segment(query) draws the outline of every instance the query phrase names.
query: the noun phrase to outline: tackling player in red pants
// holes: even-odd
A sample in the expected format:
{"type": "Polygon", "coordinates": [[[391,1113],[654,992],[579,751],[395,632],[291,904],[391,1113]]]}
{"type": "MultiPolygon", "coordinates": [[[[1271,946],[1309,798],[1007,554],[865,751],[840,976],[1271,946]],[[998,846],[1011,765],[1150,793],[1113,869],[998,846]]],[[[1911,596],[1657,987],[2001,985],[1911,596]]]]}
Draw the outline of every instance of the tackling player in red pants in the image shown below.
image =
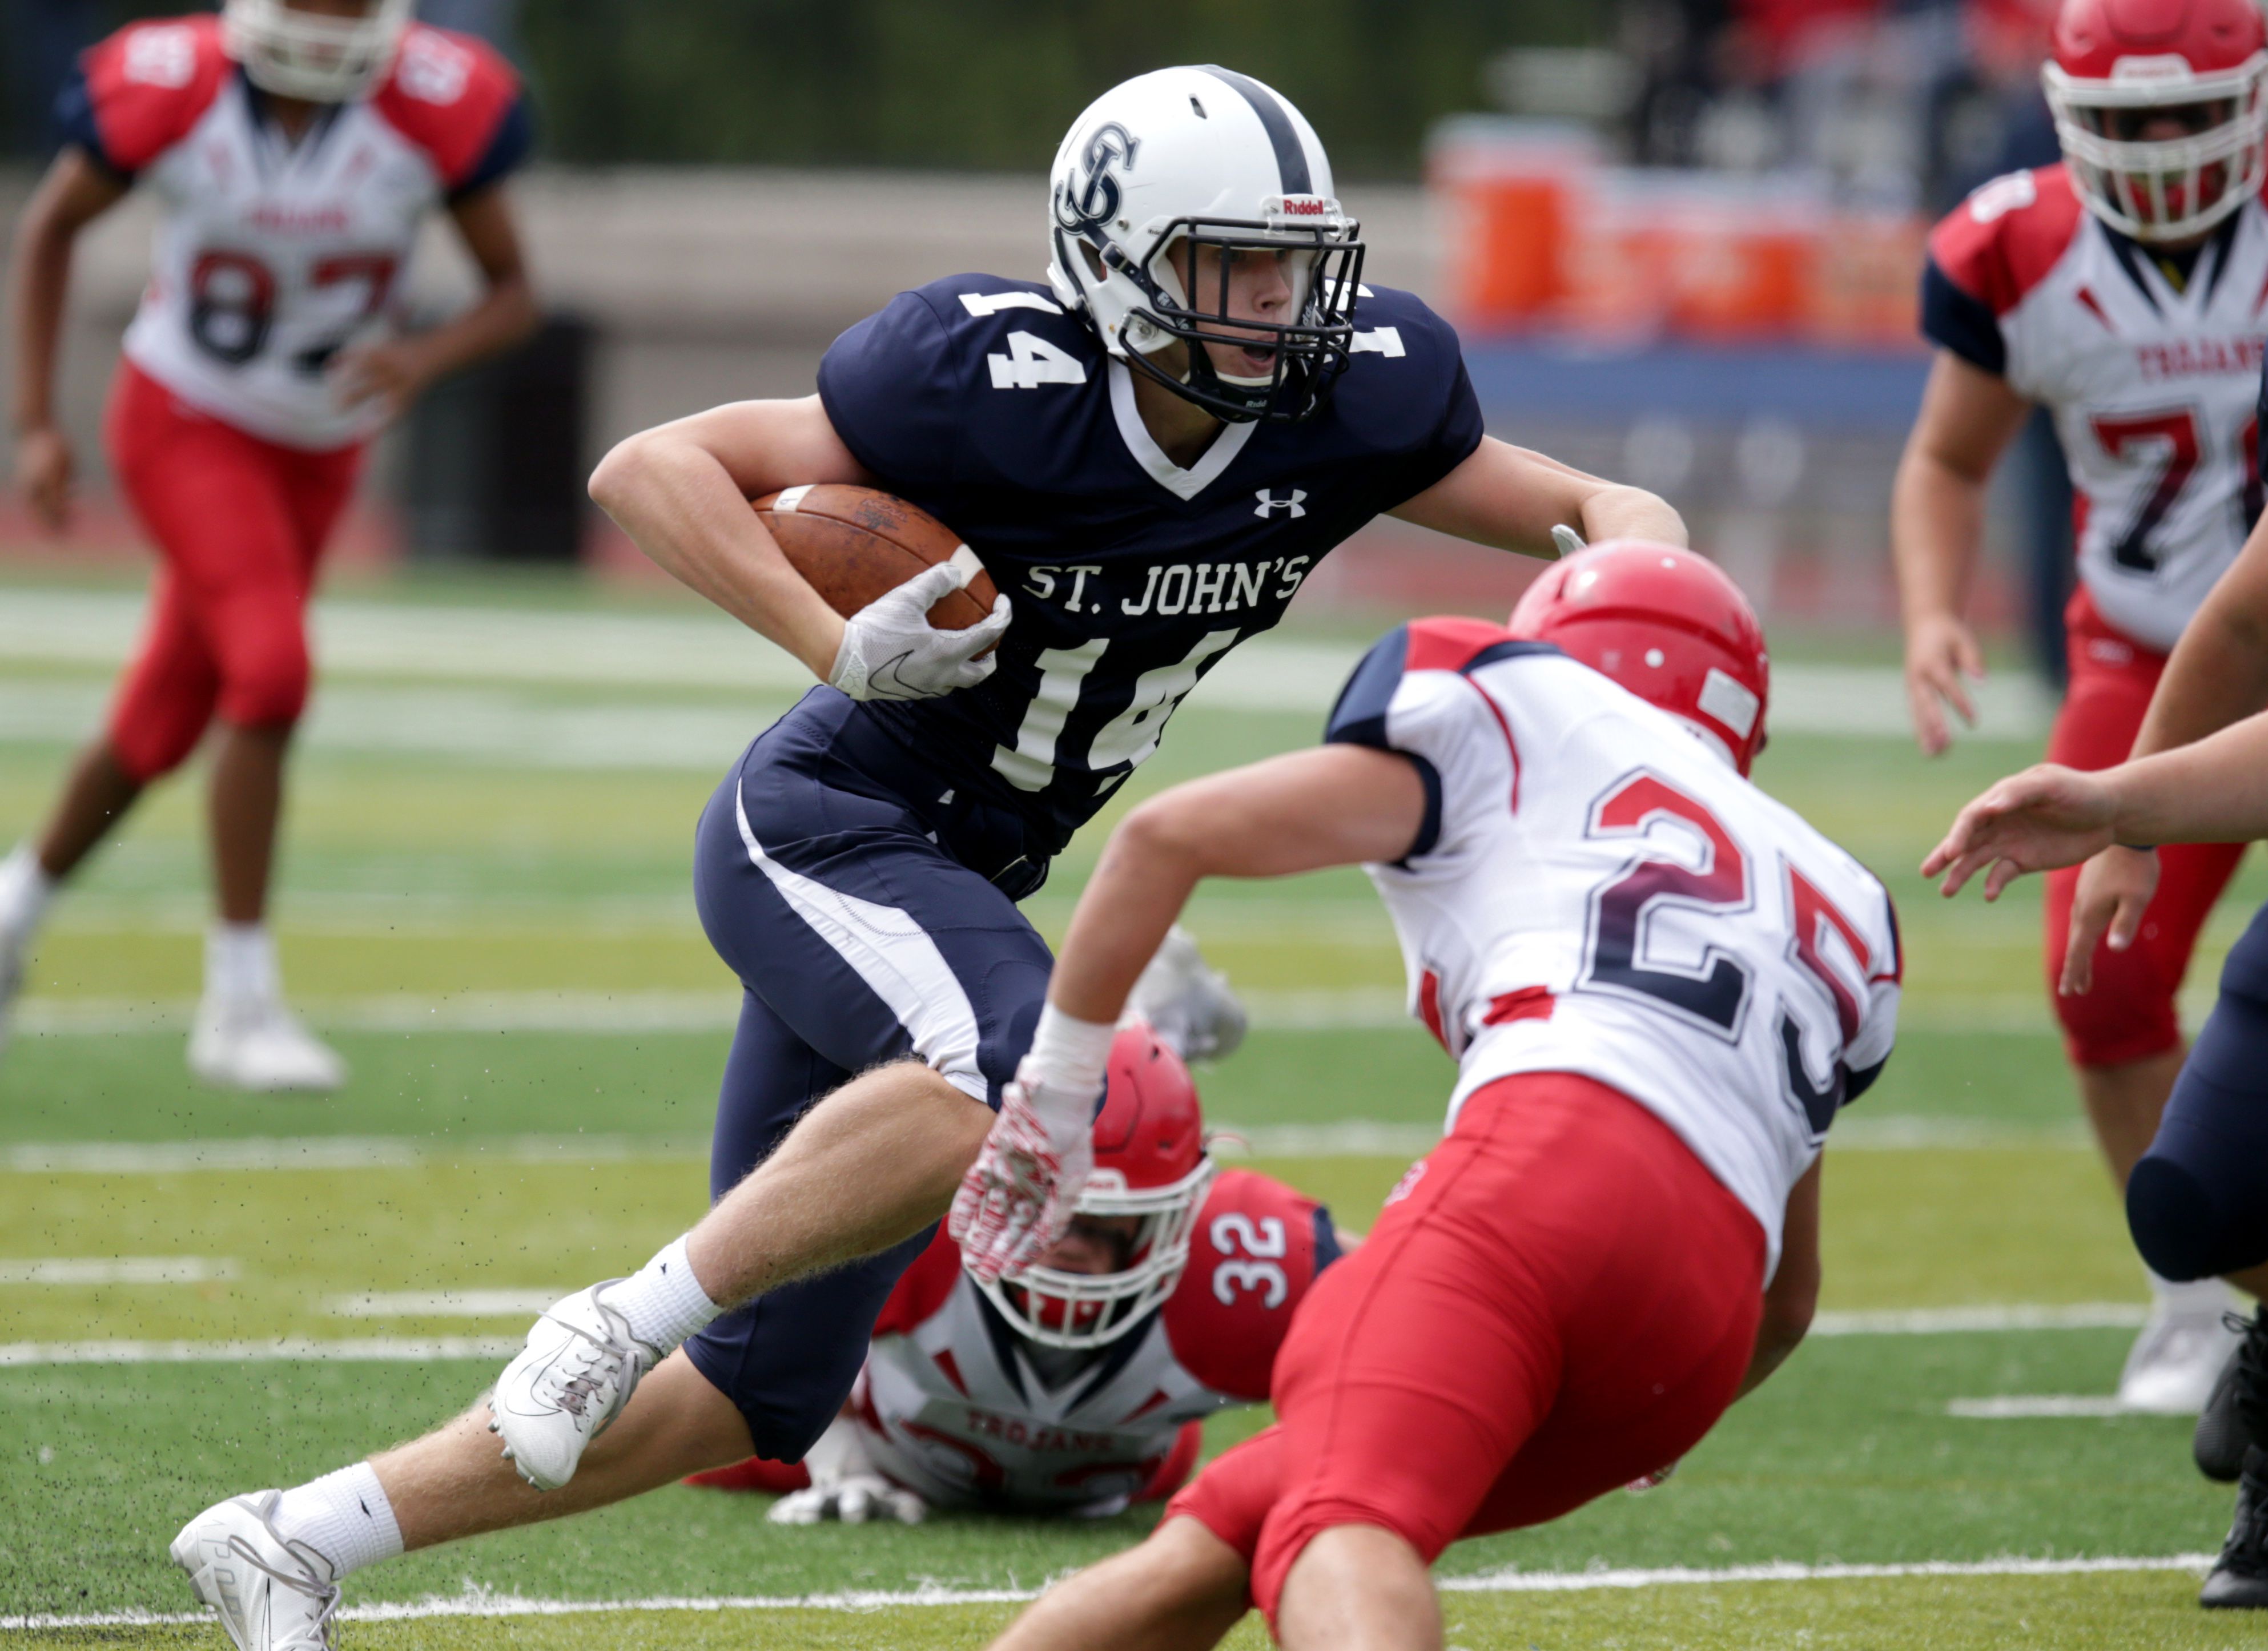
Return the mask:
{"type": "Polygon", "coordinates": [[[83,752],[46,826],[0,864],[0,1043],[37,928],[54,893],[153,781],[179,766],[217,722],[210,812],[218,919],[208,937],[206,987],[189,1049],[191,1068],[207,1081],[249,1090],[331,1089],[344,1081],[344,1065],[284,1009],[266,909],[287,745],[309,689],[305,611],[324,544],[353,488],[367,439],[435,378],[518,341],[538,319],[502,180],[526,153],[528,121],[513,71],[480,41],[410,24],[411,0],[229,0],[220,14],[135,23],[92,49],[58,102],[66,143],[17,228],[11,295],[17,481],[35,516],[58,532],[65,524],[73,457],[55,421],[52,381],[72,246],[78,231],[141,183],[161,199],[153,275],[129,331],[104,426],[116,484],[158,547],[161,562],[144,638],[122,680],[104,732],[83,752]],[[426,214],[444,206],[487,283],[483,298],[451,322],[415,338],[390,339],[391,303],[426,214]]]}
{"type": "MultiPolygon", "coordinates": [[[[1616,1486],[1665,1471],[1795,1346],[1817,1294],[1818,1151],[1836,1112],[1878,1075],[1894,1038],[1900,958],[1889,897],[1871,873],[1743,777],[1762,741],[1767,669],[1760,627],[1730,580],[1690,552],[1626,540],[1585,552],[1544,575],[1504,629],[1468,620],[1419,620],[1375,646],[1340,694],[1323,746],[1180,787],[1134,811],[1114,836],[1075,914],[1019,1085],[1050,1102],[1092,1091],[1097,1075],[1049,1055],[1114,1015],[1158,936],[1204,876],[1271,876],[1364,862],[1394,917],[1410,970],[1411,1006],[1460,1063],[1447,1139],[1396,1187],[1369,1240],[1317,1281],[1274,1367],[1278,1425],[1208,1466],[1145,1544],[1048,1594],[999,1642],[1011,1651],[1210,1647],[1255,1604],[1290,1647],[1440,1647],[1441,1625],[1425,1568],[1452,1539],[1552,1519],[1616,1486]]],[[[954,1209],[971,1269],[1009,1274],[1062,1223],[1068,1176],[1027,1151],[1013,1178],[988,1148],[954,1209]]]]}
{"type": "MultiPolygon", "coordinates": [[[[1945,702],[1970,715],[1966,679],[1982,675],[1981,654],[1962,614],[1982,545],[1985,489],[1996,460],[2036,405],[2053,415],[2077,501],[2079,590],[2066,612],[2070,687],[2050,737],[2051,761],[2092,771],[2125,759],[2169,653],[2262,510],[2257,401],[2268,285],[2268,209],[2260,201],[2268,99],[2268,39],[2256,0],[2064,0],[2044,78],[2066,159],[1985,183],[1935,229],[1922,287],[1922,327],[1938,354],[1895,487],[1891,526],[1905,624],[1907,686],[1921,748],[1934,756],[1948,741],[1945,702]]],[[[2079,870],[2055,872],[2044,889],[2045,973],[2072,1067],[2113,1178],[2122,1187],[2151,1140],[2183,1056],[2176,1001],[2199,931],[2243,854],[2240,844],[2170,848],[2138,944],[2097,956],[2090,990],[2057,991],[2079,870]]],[[[2133,1409],[2196,1413],[2232,1344],[2220,1322],[2230,1298],[2216,1280],[2179,1286],[2153,1273],[2156,1305],[2122,1373],[2118,1398],[2133,1409]]],[[[2112,851],[2101,872],[2148,899],[2149,857],[2112,851]]]]}

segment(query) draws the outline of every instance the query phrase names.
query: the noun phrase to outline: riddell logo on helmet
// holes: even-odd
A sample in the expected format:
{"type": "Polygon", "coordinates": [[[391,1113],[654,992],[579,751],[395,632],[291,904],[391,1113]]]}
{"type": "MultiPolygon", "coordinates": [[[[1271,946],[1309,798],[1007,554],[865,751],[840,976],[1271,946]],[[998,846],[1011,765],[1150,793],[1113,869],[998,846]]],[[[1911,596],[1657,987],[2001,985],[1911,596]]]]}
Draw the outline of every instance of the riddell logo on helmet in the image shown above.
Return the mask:
{"type": "Polygon", "coordinates": [[[1285,198],[1278,202],[1277,209],[1284,216],[1327,216],[1330,209],[1329,202],[1319,196],[1285,198]]]}

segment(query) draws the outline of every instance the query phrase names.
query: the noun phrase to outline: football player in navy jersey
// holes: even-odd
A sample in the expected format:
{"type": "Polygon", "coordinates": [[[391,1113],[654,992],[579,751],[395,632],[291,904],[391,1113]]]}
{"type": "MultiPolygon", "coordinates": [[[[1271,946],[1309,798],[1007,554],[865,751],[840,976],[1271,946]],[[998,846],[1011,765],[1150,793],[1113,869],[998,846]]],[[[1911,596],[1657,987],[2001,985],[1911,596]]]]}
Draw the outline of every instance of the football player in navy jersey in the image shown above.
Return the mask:
{"type": "Polygon", "coordinates": [[[577,1292],[542,1317],[487,1404],[418,1442],[334,1477],[345,1528],[377,1527],[370,1548],[340,1539],[311,1600],[361,1558],[601,1504],[749,1455],[797,1461],[849,1392],[879,1309],[971,1172],[983,1193],[956,1229],[1004,1255],[1042,1240],[1049,1213],[1018,1192],[1086,1165],[1094,1096],[1032,1097],[1012,1082],[1033,1040],[1066,1035],[1042,1016],[1050,953],[1014,903],[1040,887],[1051,858],[1154,748],[1172,712],[1230,648],[1274,624],[1322,556],[1380,513],[1505,548],[1549,555],[1554,529],[1684,543],[1683,522],[1662,501],[1488,438],[1451,329],[1411,295],[1361,285],[1362,244],[1307,121],[1266,86],[1221,68],[1171,68],[1106,93],[1073,124],[1050,172],[1048,283],[961,275],[902,295],[829,350],[814,398],[725,406],[629,438],[601,462],[591,492],[660,565],[808,666],[820,684],[736,761],[699,826],[695,892],[709,936],[747,987],[719,1099],[710,1214],[633,1276],[577,1292]],[[791,569],[747,499],[822,481],[878,486],[932,511],[973,547],[1003,593],[991,616],[963,632],[932,630],[924,613],[970,571],[935,566],[845,620],[791,569]]]}

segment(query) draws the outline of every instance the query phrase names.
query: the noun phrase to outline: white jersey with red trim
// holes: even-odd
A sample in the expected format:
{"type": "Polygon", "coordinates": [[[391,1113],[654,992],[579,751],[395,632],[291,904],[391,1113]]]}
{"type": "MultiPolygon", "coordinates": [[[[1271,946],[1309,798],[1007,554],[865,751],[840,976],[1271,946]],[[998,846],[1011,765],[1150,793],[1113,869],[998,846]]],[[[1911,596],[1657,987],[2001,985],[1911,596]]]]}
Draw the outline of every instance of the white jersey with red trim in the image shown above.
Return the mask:
{"type": "Polygon", "coordinates": [[[1020,1339],[961,1270],[957,1247],[942,1233],[902,1278],[882,1312],[851,1409],[876,1467],[935,1505],[1102,1514],[1116,1511],[1154,1483],[1171,1461],[1185,1474],[1194,1459],[1175,1461],[1183,1428],[1226,1406],[1264,1401],[1275,1354],[1296,1308],[1318,1273],[1338,1255],[1326,1210],[1287,1186],[1255,1172],[1230,1170],[1217,1176],[1197,1223],[1189,1266],[1174,1294],[1147,1324],[1093,1354],[1066,1355],[1020,1339]]]}
{"type": "Polygon", "coordinates": [[[2053,415],[2075,489],[2079,575],[2102,618],[2147,649],[2166,653],[2240,548],[2261,508],[2257,415],[2264,342],[2268,337],[2268,209],[2251,199],[2199,248],[2185,278],[2139,244],[2111,231],[2083,208],[2060,165],[2007,175],[1981,187],[1935,228],[1924,284],[1923,329],[1933,341],[2004,379],[2053,415]]]}
{"type": "Polygon", "coordinates": [[[384,335],[424,216],[440,202],[501,177],[525,152],[527,125],[514,73],[481,41],[423,26],[411,28],[385,79],[364,99],[326,107],[296,143],[262,114],[263,99],[222,49],[217,18],[200,16],[131,25],[92,49],[58,104],[65,135],[116,177],[146,182],[161,202],[151,278],[123,343],[127,357],[186,403],[253,435],[305,450],[331,450],[368,437],[386,415],[379,405],[342,406],[325,372],[340,349],[384,335]]]}
{"type": "Polygon", "coordinates": [[[1893,1044],[1901,965],[1895,914],[1886,889],[1862,864],[1739,774],[1683,723],[1549,644],[1518,641],[1484,621],[1423,620],[1391,633],[1372,649],[1342,693],[1326,737],[1401,752],[1418,763],[1430,801],[1426,825],[1403,860],[1368,869],[1394,920],[1409,971],[1411,1008],[1461,1063],[1449,1121],[1476,1089],[1511,1074],[1543,1071],[1582,1074],[1626,1094],[1662,1119],[1764,1225],[1776,1267],[1786,1197],[1816,1156],[1837,1109],[1870,1083],[1893,1044]]]}

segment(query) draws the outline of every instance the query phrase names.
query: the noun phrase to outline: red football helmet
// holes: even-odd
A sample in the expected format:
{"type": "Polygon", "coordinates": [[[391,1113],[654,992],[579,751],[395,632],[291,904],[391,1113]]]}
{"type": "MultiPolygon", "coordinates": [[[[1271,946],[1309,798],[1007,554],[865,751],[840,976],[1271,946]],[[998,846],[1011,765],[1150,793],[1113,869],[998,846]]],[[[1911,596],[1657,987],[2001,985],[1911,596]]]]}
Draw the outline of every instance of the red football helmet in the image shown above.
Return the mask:
{"type": "Polygon", "coordinates": [[[1204,1141],[1199,1098],[1187,1065],[1145,1024],[1134,1024],[1119,1030],[1109,1053],[1106,1099],[1094,1123],[1094,1167],[1076,1207],[1078,1215],[1100,1219],[1138,1217],[1123,1269],[1095,1274],[1035,1264],[1015,1279],[979,1285],[1018,1332],[1045,1346],[1091,1349],[1109,1344],[1132,1329],[1172,1293],[1187,1265],[1196,1219],[1216,1169],[1204,1141]]]}
{"type": "Polygon", "coordinates": [[[1769,661],[1762,625],[1742,591],[1724,572],[1697,554],[1662,544],[1627,539],[1603,542],[1561,560],[1529,587],[1507,621],[1514,636],[1548,642],[1686,723],[1719,747],[1744,777],[1764,743],[1764,713],[1769,693],[1769,661]]]}
{"type": "Polygon", "coordinates": [[[2066,0],[2055,23],[2052,61],[2043,67],[2043,79],[2073,183],[2091,210],[2111,227],[2137,238],[2169,242],[2198,236],[2239,209],[2262,186],[2264,139],[2268,137],[2268,34],[2257,0],[2066,0]],[[2153,122],[2161,128],[2154,137],[2141,136],[2153,122]]]}

